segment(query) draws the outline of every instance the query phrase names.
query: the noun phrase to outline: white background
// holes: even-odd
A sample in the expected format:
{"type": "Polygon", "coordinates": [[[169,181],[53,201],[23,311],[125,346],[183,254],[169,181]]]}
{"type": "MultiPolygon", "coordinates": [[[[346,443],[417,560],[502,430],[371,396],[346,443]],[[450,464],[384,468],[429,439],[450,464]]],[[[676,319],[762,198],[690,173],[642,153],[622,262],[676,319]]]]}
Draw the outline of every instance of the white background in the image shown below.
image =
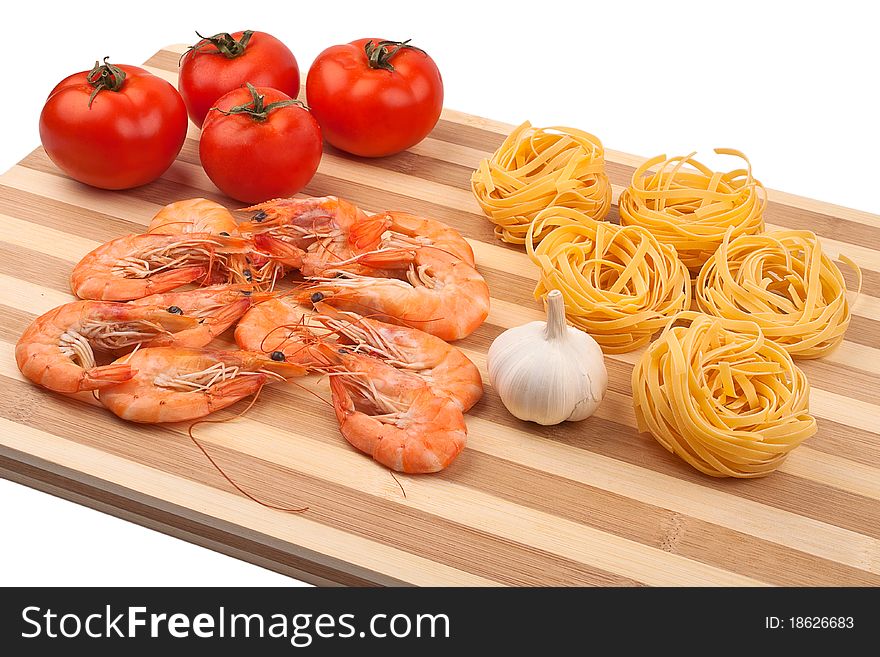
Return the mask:
{"type": "MultiPolygon", "coordinates": [[[[711,166],[714,146],[739,148],[750,156],[755,174],[769,187],[880,213],[876,163],[880,145],[878,90],[879,41],[867,2],[555,2],[364,2],[165,2],[5,2],[0,10],[4,50],[0,65],[5,92],[0,107],[0,171],[11,166],[38,144],[37,119],[46,95],[57,81],[108,54],[115,63],[140,64],[164,45],[194,41],[194,29],[206,34],[251,28],[271,32],[294,50],[304,77],[309,64],[324,47],[362,37],[409,39],[432,54],[445,78],[446,106],[516,124],[527,118],[537,125],[571,125],[597,134],[609,148],[643,155],[687,153],[696,149],[711,166]]],[[[291,585],[294,580],[0,479],[0,585],[291,585]]]]}

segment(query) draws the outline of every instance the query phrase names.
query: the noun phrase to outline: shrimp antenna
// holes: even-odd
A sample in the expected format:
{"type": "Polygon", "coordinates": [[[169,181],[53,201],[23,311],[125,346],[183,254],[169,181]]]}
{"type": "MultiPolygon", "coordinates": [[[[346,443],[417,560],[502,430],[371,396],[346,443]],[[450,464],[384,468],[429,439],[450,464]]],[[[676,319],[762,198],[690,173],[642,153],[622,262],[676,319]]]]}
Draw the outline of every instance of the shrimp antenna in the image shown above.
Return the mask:
{"type": "Polygon", "coordinates": [[[396,482],[400,489],[402,493],[404,498],[406,498],[407,497],[406,492],[404,488],[401,483],[395,475],[393,471],[389,470],[389,472],[394,480],[396,482]]]}
{"type": "Polygon", "coordinates": [[[217,423],[221,423],[240,418],[251,409],[256,402],[262,390],[262,385],[254,394],[252,399],[246,408],[239,414],[231,417],[218,420],[209,419],[196,421],[191,424],[188,429],[188,433],[189,437],[192,441],[204,455],[213,466],[236,490],[249,499],[267,508],[292,513],[302,513],[308,510],[309,507],[294,508],[275,505],[270,503],[264,502],[245,490],[230,477],[217,463],[201,443],[197,440],[193,434],[194,427],[200,424],[217,423]]]}

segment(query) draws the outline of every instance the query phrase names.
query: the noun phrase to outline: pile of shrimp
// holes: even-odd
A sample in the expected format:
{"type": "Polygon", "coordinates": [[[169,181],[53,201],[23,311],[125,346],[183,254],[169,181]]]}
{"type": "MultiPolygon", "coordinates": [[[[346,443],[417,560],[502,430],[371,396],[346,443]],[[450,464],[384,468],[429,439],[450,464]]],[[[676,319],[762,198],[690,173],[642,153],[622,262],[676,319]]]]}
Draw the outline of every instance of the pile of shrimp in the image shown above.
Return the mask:
{"type": "Polygon", "coordinates": [[[223,205],[201,198],[170,203],[156,214],[145,233],[121,236],[92,250],[73,268],[69,283],[78,300],[53,309],[33,321],[16,344],[15,360],[26,379],[59,393],[92,392],[104,407],[124,420],[143,423],[195,421],[256,394],[266,385],[316,373],[328,382],[341,435],[354,447],[396,472],[433,473],[446,468],[464,449],[467,433],[464,414],[483,396],[480,372],[459,348],[447,343],[471,335],[489,313],[489,289],[475,266],[472,248],[456,230],[437,220],[402,212],[369,213],[337,197],[271,200],[243,210],[252,214],[241,223],[223,205]],[[236,350],[217,345],[218,338],[233,326],[236,350]]]}

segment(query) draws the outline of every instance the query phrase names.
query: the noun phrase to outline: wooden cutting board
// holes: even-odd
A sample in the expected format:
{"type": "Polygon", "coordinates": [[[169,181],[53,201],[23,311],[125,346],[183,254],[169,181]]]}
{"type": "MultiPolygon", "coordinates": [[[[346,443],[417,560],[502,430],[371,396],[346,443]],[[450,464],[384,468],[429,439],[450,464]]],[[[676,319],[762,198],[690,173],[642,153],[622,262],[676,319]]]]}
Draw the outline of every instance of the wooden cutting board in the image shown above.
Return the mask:
{"type": "MultiPolygon", "coordinates": [[[[107,192],[85,187],[64,177],[38,148],[0,179],[0,476],[314,583],[361,585],[880,585],[880,376],[880,216],[773,192],[766,216],[769,225],[811,229],[821,234],[831,254],[846,253],[864,269],[864,283],[844,345],[824,360],[801,362],[813,387],[811,404],[820,432],[794,452],[779,471],[759,481],[717,480],[702,476],[635,429],[628,377],[638,353],[607,357],[611,390],[596,416],[581,423],[544,427],[517,421],[506,412],[492,387],[468,416],[469,447],[446,472],[428,476],[398,476],[406,496],[387,470],[349,447],[339,433],[331,408],[307,391],[329,396],[323,380],[268,388],[244,419],[195,428],[200,440],[237,483],[271,503],[309,507],[302,515],[273,511],[248,500],[229,485],[189,440],[185,426],[138,426],[123,422],[97,406],[89,395],[67,398],[24,382],[13,361],[13,345],[32,318],[71,298],[67,279],[74,262],[102,241],[143,228],[162,204],[200,195],[236,206],[217,192],[198,165],[197,130],[192,129],[181,155],[161,180],[133,191],[107,192]]],[[[480,159],[497,147],[511,126],[447,110],[431,136],[408,152],[380,160],[363,160],[330,151],[306,194],[338,194],[370,210],[401,209],[436,217],[456,227],[470,240],[492,292],[492,310],[487,323],[460,345],[485,373],[485,352],[501,330],[542,316],[531,294],[537,273],[522,252],[496,241],[469,190],[469,175],[480,159]]],[[[609,151],[608,170],[617,196],[641,158],[609,151]]],[[[174,83],[181,47],[170,47],[148,60],[149,69],[174,83]]]]}

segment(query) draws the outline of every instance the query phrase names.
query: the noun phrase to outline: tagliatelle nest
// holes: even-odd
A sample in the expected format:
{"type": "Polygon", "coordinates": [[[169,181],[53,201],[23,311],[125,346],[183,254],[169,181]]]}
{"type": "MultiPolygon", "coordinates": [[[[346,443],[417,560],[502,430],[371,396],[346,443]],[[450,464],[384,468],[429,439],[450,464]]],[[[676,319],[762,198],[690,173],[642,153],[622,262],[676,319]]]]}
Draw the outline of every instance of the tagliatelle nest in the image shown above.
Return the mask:
{"type": "MultiPolygon", "coordinates": [[[[810,231],[782,230],[759,235],[743,235],[731,241],[727,236],[717,251],[702,268],[697,279],[695,294],[698,307],[705,312],[720,317],[737,320],[750,320],[759,324],[765,336],[779,344],[795,358],[815,358],[823,356],[840,344],[851,319],[846,283],[839,269],[823,251],[816,235],[810,231]]],[[[841,255],[842,260],[859,271],[855,264],[841,255]]]]}
{"type": "Polygon", "coordinates": [[[652,336],[666,325],[669,317],[689,308],[691,297],[690,275],[687,269],[670,246],[661,243],[648,231],[638,226],[622,227],[607,222],[590,220],[574,210],[553,207],[539,214],[526,233],[527,254],[540,268],[539,282],[534,293],[538,299],[554,288],[560,290],[565,301],[567,319],[575,326],[589,333],[607,354],[631,351],[649,342],[652,336]],[[539,233],[546,235],[538,245],[533,238],[539,233]]]}
{"type": "Polygon", "coordinates": [[[762,476],[774,471],[794,448],[818,431],[816,421],[809,413],[809,386],[806,377],[783,348],[768,339],[755,322],[727,320],[689,311],[675,317],[657,340],[651,344],[634,368],[632,375],[633,400],[639,431],[651,433],[659,443],[700,471],[711,476],[747,478],[762,476]],[[675,326],[678,321],[688,322],[687,326],[675,326]]]}
{"type": "MultiPolygon", "coordinates": [[[[600,140],[592,134],[577,129],[564,127],[535,128],[527,121],[512,131],[492,157],[482,160],[471,179],[473,193],[485,213],[495,225],[495,236],[506,242],[523,245],[529,226],[538,213],[552,205],[572,209],[600,221],[608,214],[611,204],[611,187],[605,171],[604,150],[600,140]]],[[[532,239],[537,242],[544,236],[545,232],[535,232],[532,239]]]]}
{"type": "Polygon", "coordinates": [[[621,225],[639,225],[651,231],[660,241],[675,247],[679,257],[688,268],[696,269],[702,266],[718,248],[730,228],[734,238],[742,234],[755,234],[764,231],[763,213],[766,202],[766,194],[762,185],[752,176],[750,163],[743,153],[731,149],[715,149],[716,153],[736,156],[745,160],[746,168],[723,173],[713,171],[693,158],[693,154],[667,159],[664,154],[648,160],[634,172],[631,185],[621,193],[618,204],[621,225]]]}

